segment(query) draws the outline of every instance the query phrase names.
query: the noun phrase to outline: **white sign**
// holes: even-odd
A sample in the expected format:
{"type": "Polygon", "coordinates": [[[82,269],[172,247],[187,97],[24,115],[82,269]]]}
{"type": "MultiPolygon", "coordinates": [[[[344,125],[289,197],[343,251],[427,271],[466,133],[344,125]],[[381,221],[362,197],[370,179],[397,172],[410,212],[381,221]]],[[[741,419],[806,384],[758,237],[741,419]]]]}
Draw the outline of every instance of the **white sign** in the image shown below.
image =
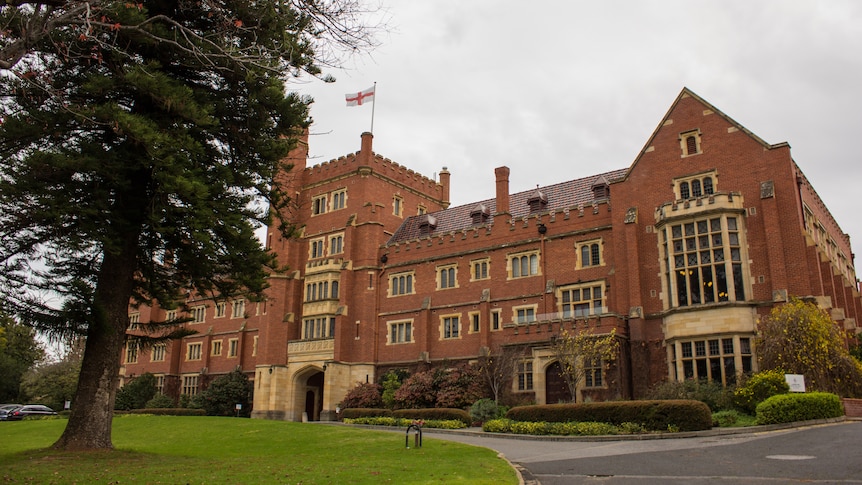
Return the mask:
{"type": "Polygon", "coordinates": [[[785,379],[789,387],[791,392],[798,392],[802,393],[806,392],[805,389],[805,383],[803,375],[795,374],[785,374],[785,379]]]}
{"type": "Polygon", "coordinates": [[[241,403],[237,403],[235,407],[236,410],[240,410],[242,409],[242,405],[241,403]]]}

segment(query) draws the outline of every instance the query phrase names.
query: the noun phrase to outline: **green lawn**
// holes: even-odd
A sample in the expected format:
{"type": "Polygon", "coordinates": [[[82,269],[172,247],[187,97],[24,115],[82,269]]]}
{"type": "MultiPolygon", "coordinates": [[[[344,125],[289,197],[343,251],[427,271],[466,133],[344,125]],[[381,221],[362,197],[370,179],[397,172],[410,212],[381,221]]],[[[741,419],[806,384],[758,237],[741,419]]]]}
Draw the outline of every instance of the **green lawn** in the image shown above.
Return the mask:
{"type": "Polygon", "coordinates": [[[426,437],[421,448],[415,448],[405,449],[405,434],[325,425],[230,418],[127,415],[115,418],[113,428],[114,452],[69,453],[46,450],[60,435],[66,423],[64,419],[0,422],[0,481],[7,483],[70,484],[210,484],[219,483],[242,484],[421,484],[425,483],[516,484],[518,479],[511,467],[492,450],[426,437]]]}

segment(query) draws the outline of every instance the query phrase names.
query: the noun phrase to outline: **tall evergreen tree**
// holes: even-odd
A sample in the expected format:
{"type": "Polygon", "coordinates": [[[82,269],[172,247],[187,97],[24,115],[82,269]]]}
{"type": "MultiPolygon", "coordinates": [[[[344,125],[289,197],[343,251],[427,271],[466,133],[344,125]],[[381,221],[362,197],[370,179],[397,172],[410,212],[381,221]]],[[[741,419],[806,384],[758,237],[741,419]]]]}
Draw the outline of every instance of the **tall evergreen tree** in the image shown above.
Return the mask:
{"type": "MultiPolygon", "coordinates": [[[[299,133],[307,126],[309,99],[286,91],[286,81],[301,72],[320,75],[326,38],[358,48],[369,46],[361,28],[356,28],[360,7],[351,0],[160,0],[136,1],[11,1],[0,7],[0,94],[0,265],[0,294],[25,323],[58,335],[85,334],[86,345],[69,423],[54,447],[66,449],[111,449],[111,425],[121,352],[126,340],[129,302],[183,306],[187,289],[224,295],[260,296],[275,261],[254,236],[255,225],[281,213],[290,200],[272,181],[299,133]],[[63,306],[52,305],[47,296],[60,294],[63,306]],[[271,210],[254,202],[265,198],[271,210]]],[[[149,328],[154,338],[177,336],[169,326],[156,323],[149,328]]],[[[290,221],[281,220],[279,226],[289,234],[290,221]]]]}

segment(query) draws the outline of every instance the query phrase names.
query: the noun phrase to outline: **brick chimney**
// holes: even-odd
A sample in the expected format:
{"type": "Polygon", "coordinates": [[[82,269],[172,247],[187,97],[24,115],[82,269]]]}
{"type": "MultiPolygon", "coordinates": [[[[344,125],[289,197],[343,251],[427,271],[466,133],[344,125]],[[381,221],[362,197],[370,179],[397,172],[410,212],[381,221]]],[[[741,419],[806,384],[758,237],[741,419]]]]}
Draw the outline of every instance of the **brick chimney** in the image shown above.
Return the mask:
{"type": "Polygon", "coordinates": [[[509,203],[509,179],[510,169],[505,166],[495,168],[496,182],[496,214],[509,214],[510,210],[509,203]]]}
{"type": "Polygon", "coordinates": [[[444,207],[448,207],[450,200],[450,176],[452,176],[445,165],[439,173],[439,182],[442,188],[442,192],[441,196],[444,207]]]}
{"type": "Polygon", "coordinates": [[[373,134],[369,132],[363,132],[361,135],[361,147],[360,152],[358,156],[358,161],[360,165],[365,166],[370,165],[371,160],[373,155],[372,146],[373,134]]]}

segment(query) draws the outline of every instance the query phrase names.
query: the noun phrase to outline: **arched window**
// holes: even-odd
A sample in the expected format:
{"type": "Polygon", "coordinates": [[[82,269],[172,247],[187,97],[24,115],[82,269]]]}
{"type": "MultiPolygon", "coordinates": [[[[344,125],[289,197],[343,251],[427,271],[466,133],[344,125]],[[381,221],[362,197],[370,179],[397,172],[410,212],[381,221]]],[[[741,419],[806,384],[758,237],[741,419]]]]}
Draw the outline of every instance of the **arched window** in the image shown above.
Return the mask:
{"type": "Polygon", "coordinates": [[[700,197],[702,194],[701,185],[700,181],[695,179],[691,181],[691,185],[692,195],[695,197],[700,197]]]}
{"type": "Polygon", "coordinates": [[[590,249],[589,245],[585,245],[581,247],[581,265],[584,266],[588,266],[591,260],[590,253],[590,249]]]}
{"type": "Polygon", "coordinates": [[[703,190],[705,194],[710,195],[714,193],[713,182],[711,178],[712,177],[705,177],[703,180],[703,190]]]}
{"type": "Polygon", "coordinates": [[[686,199],[690,198],[689,186],[688,182],[682,182],[680,185],[680,198],[682,199],[686,199]]]}
{"type": "Polygon", "coordinates": [[[339,283],[337,281],[333,281],[331,285],[331,298],[336,299],[339,297],[338,292],[339,287],[339,283]]]}
{"type": "Polygon", "coordinates": [[[697,148],[697,137],[693,135],[686,138],[686,145],[687,155],[692,155],[698,153],[697,148]]]}

